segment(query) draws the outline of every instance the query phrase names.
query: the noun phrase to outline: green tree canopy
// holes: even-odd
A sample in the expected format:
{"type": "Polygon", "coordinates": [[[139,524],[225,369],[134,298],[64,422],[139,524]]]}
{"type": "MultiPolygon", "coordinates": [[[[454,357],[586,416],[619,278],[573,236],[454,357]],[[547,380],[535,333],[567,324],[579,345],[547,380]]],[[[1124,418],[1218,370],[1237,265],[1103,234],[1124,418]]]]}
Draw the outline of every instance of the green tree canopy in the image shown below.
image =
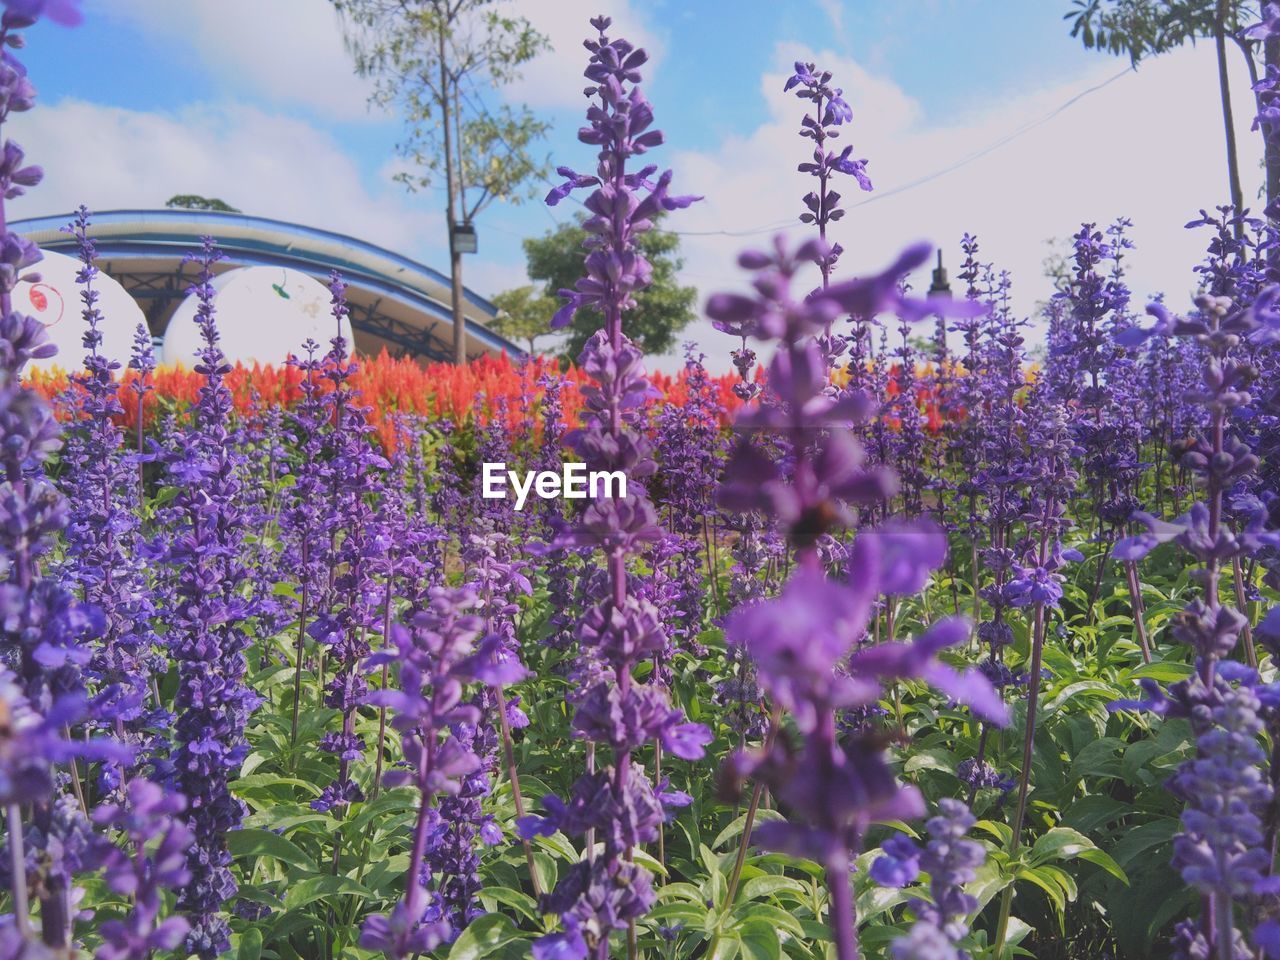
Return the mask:
{"type": "MultiPolygon", "coordinates": [[[[1080,38],[1085,47],[1128,57],[1135,68],[1147,57],[1161,54],[1200,39],[1213,39],[1216,51],[1231,203],[1239,210],[1244,207],[1237,151],[1231,93],[1226,60],[1228,41],[1242,52],[1254,83],[1260,75],[1252,44],[1241,36],[1242,28],[1258,19],[1259,3],[1254,0],[1073,0],[1073,7],[1063,17],[1072,23],[1071,36],[1080,38]]],[[[1280,157],[1267,156],[1267,193],[1270,198],[1280,186],[1280,157]]]]}
{"type": "Polygon", "coordinates": [[[217,198],[208,198],[193,194],[179,194],[172,197],[166,202],[165,207],[173,209],[186,209],[238,213],[242,211],[217,198]]]}
{"type": "MultiPolygon", "coordinates": [[[[679,237],[672,233],[655,229],[640,235],[637,244],[652,266],[652,283],[636,296],[637,306],[624,315],[624,330],[647,354],[667,353],[675,344],[677,335],[695,318],[696,289],[679,285],[678,274],[684,264],[679,252],[679,237]]],[[[524,244],[530,278],[544,282],[544,293],[559,305],[558,290],[571,287],[583,273],[583,243],[588,236],[579,222],[563,224],[539,238],[525,239],[524,244]]],[[[605,324],[602,315],[591,307],[577,310],[563,351],[567,357],[576,359],[590,336],[605,324]]]]}
{"type": "Polygon", "coordinates": [[[1104,50],[1114,55],[1127,55],[1135,66],[1148,56],[1160,54],[1195,40],[1213,38],[1219,27],[1228,35],[1236,35],[1241,28],[1257,19],[1258,3],[1251,0],[1074,0],[1072,9],[1064,17],[1072,23],[1071,36],[1080,38],[1086,48],[1104,50]]]}
{"type": "Polygon", "coordinates": [[[558,302],[535,285],[525,285],[505,291],[493,297],[493,303],[498,309],[498,314],[488,326],[506,338],[525,342],[531,354],[536,352],[536,341],[553,333],[550,327],[551,320],[558,307],[558,302]]]}

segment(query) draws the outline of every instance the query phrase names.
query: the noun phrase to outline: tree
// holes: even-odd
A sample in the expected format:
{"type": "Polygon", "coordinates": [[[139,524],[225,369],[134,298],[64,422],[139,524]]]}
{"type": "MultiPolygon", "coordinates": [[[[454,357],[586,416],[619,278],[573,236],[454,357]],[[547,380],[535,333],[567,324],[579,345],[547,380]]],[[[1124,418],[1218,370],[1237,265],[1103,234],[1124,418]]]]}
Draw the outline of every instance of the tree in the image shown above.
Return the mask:
{"type": "MultiPolygon", "coordinates": [[[[1147,56],[1157,55],[1199,39],[1212,39],[1215,45],[1226,148],[1229,188],[1232,204],[1239,210],[1244,208],[1227,65],[1227,39],[1233,40],[1244,56],[1253,82],[1260,76],[1254,53],[1254,44],[1240,34],[1244,27],[1258,18],[1258,4],[1249,0],[1074,0],[1074,9],[1063,17],[1073,22],[1071,35],[1080,37],[1086,48],[1128,55],[1135,68],[1147,56]]],[[[1267,151],[1267,194],[1269,202],[1280,195],[1280,155],[1267,151]]],[[[1265,46],[1265,62],[1280,65],[1280,47],[1269,41],[1265,46]]]]}
{"type": "Polygon", "coordinates": [[[165,207],[172,209],[186,209],[235,213],[242,211],[217,198],[208,198],[193,194],[180,194],[172,197],[166,202],[165,207]]]}
{"type": "Polygon", "coordinates": [[[499,312],[488,326],[506,338],[527,342],[530,355],[536,353],[536,339],[553,334],[550,328],[551,320],[559,305],[556,300],[534,285],[526,285],[498,293],[492,300],[499,312]]]}
{"type": "MultiPolygon", "coordinates": [[[[636,307],[626,312],[623,321],[626,334],[648,354],[663,354],[674,346],[677,333],[693,321],[696,289],[678,285],[678,273],[684,264],[679,254],[679,237],[672,233],[655,229],[639,235],[636,245],[652,266],[652,283],[636,295],[636,307]]],[[[559,303],[558,290],[571,288],[583,272],[583,244],[588,235],[579,223],[563,224],[540,238],[525,239],[524,244],[530,278],[545,282],[545,293],[559,303]]],[[[594,308],[582,307],[575,313],[564,352],[571,359],[576,359],[590,336],[604,324],[603,317],[594,308]]]]}
{"type": "Polygon", "coordinates": [[[345,19],[348,46],[359,74],[375,79],[374,103],[401,109],[407,132],[397,148],[413,167],[396,177],[411,190],[433,187],[443,178],[446,196],[446,225],[449,230],[455,362],[466,362],[461,252],[456,241],[457,228],[469,229],[482,209],[500,198],[517,203],[526,197],[532,180],[542,175],[543,165],[531,156],[532,144],[544,135],[549,125],[536,119],[525,105],[487,105],[486,95],[519,79],[519,68],[548,46],[546,40],[523,18],[500,15],[497,0],[331,0],[345,19]]]}

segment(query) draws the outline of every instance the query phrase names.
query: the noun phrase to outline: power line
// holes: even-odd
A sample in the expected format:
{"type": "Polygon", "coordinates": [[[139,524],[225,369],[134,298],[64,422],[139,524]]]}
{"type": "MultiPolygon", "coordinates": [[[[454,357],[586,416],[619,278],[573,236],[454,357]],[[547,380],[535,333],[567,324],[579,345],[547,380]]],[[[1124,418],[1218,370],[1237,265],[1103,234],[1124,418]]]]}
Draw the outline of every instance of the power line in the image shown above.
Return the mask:
{"type": "Polygon", "coordinates": [[[898,187],[872,196],[849,205],[851,207],[859,207],[903,192],[938,178],[963,167],[991,153],[1036,128],[1054,119],[1070,107],[1087,96],[1106,87],[1132,72],[1133,68],[1126,68],[1106,80],[1076,94],[1051,112],[1036,120],[1026,123],[1021,127],[984,148],[940,170],[898,187]]]}
{"type": "MultiPolygon", "coordinates": [[[[964,167],[982,158],[1040,126],[1054,119],[1076,103],[1093,93],[1099,91],[1132,72],[1133,68],[1126,68],[1109,78],[1076,94],[1044,116],[1026,123],[983,148],[960,159],[938,170],[886,191],[877,191],[874,195],[847,205],[846,209],[856,208],[912,190],[964,167]]],[[[797,219],[792,218],[767,225],[739,230],[669,231],[680,236],[713,236],[742,237],[768,233],[797,224],[797,219]]]]}

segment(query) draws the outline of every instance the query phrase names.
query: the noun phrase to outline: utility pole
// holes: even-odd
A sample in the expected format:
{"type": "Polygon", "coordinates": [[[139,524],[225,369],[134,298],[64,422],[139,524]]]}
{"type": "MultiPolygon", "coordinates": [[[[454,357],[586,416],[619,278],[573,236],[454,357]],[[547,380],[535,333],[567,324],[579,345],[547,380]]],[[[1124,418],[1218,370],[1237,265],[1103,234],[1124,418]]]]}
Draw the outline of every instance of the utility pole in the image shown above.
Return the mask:
{"type": "Polygon", "coordinates": [[[460,365],[468,360],[462,256],[478,251],[474,220],[489,204],[500,199],[518,202],[526,195],[532,195],[542,167],[533,154],[533,145],[550,129],[547,122],[537,119],[526,106],[504,102],[490,106],[484,99],[518,82],[522,66],[548,47],[547,40],[522,17],[493,11],[494,0],[331,0],[345,18],[346,43],[355,60],[357,74],[375,79],[374,103],[401,109],[407,131],[396,149],[411,162],[411,168],[395,176],[411,190],[439,186],[442,178],[446,194],[445,219],[449,242],[453,360],[460,365]]]}
{"type": "MultiPolygon", "coordinates": [[[[1280,137],[1268,137],[1266,141],[1265,156],[1266,186],[1266,197],[1267,205],[1280,204],[1280,137]]],[[[1280,71],[1280,37],[1272,37],[1264,40],[1264,71],[1268,71],[1273,67],[1280,71]]],[[[1280,250],[1272,250],[1272,259],[1273,263],[1280,255],[1280,250]]]]}
{"type": "Polygon", "coordinates": [[[454,363],[460,365],[466,362],[466,344],[465,321],[462,308],[462,258],[455,235],[459,193],[458,172],[455,168],[449,73],[446,44],[451,15],[437,16],[436,27],[438,46],[439,87],[438,105],[440,109],[446,179],[446,222],[449,238],[451,277],[451,308],[453,327],[454,363]]]}

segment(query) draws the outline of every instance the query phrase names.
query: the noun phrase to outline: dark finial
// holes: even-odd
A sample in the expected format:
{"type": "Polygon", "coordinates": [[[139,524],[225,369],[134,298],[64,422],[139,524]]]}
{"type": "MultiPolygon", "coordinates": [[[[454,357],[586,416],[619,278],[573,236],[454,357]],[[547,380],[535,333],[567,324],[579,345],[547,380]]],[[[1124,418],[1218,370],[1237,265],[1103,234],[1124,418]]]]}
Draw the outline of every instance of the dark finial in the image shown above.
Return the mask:
{"type": "Polygon", "coordinates": [[[932,273],[932,283],[928,291],[930,295],[945,296],[952,296],[952,291],[949,282],[947,272],[943,266],[942,251],[938,249],[937,256],[937,265],[932,273]]]}

